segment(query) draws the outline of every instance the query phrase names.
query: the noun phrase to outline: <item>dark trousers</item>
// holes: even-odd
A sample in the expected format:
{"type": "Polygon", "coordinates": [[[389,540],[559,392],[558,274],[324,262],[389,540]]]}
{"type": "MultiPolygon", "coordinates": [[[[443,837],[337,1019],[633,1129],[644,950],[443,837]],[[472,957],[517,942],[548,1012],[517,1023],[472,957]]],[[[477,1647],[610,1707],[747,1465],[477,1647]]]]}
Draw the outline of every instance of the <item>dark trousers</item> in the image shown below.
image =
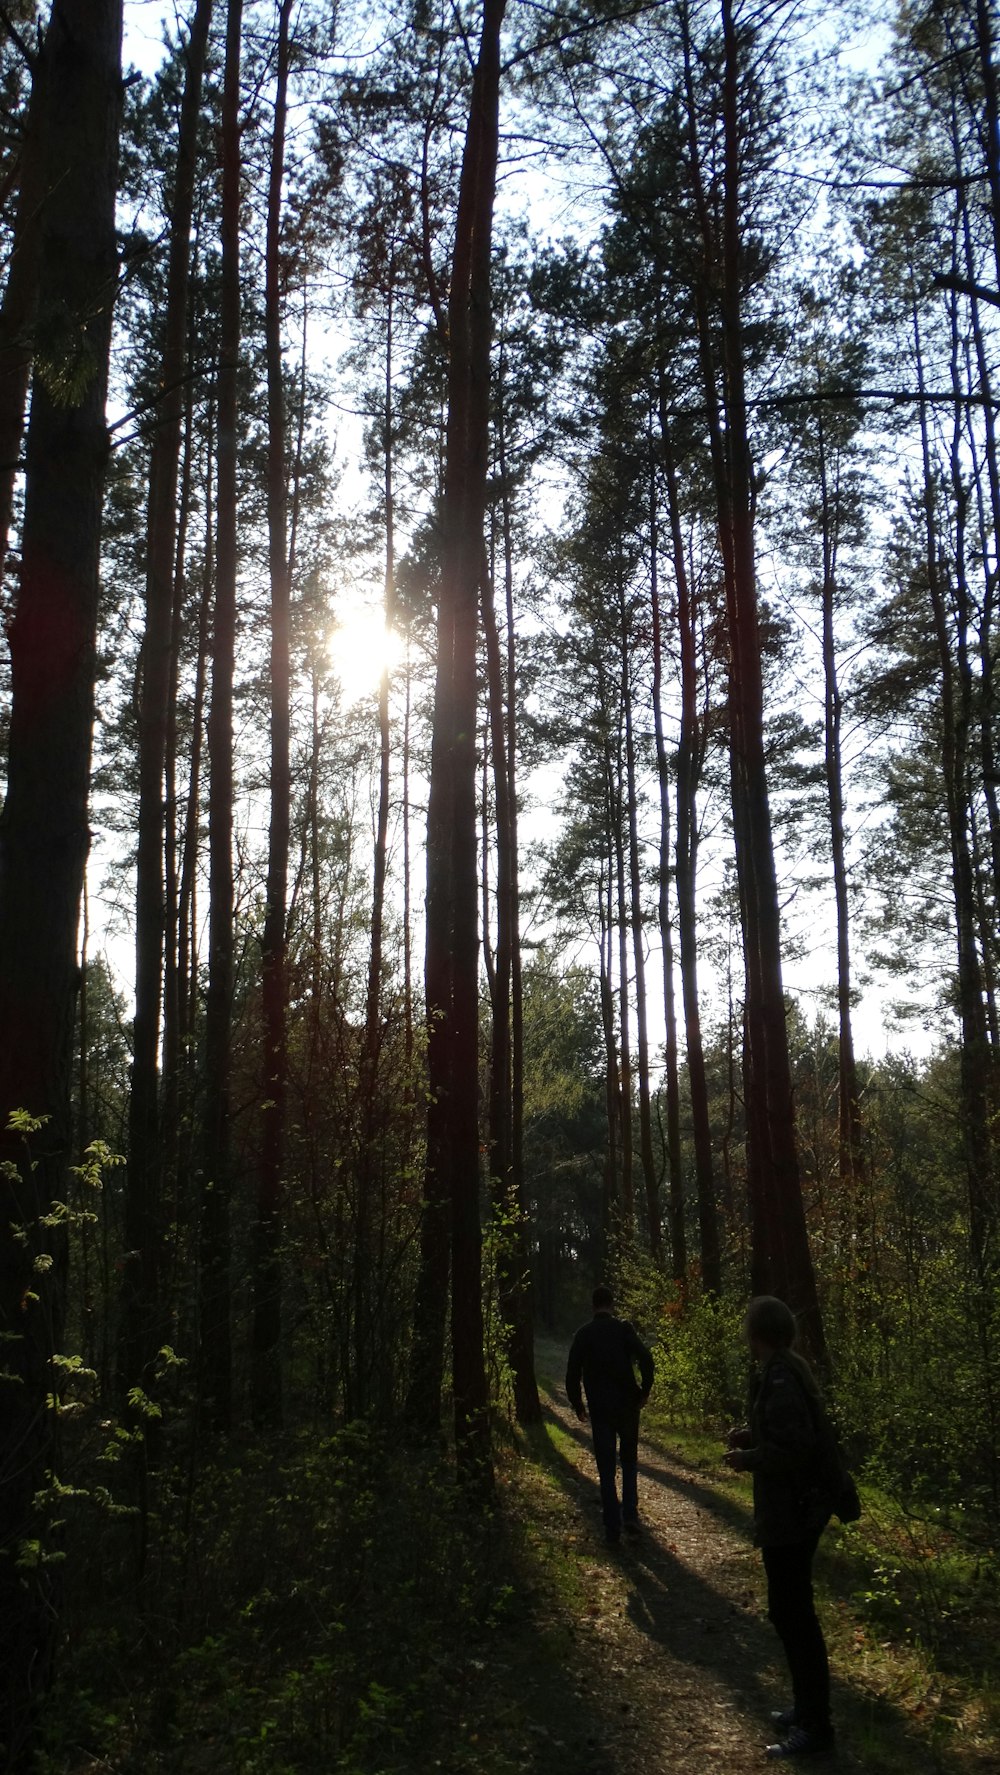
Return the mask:
{"type": "Polygon", "coordinates": [[[796,1722],[805,1729],[822,1735],[830,1731],[830,1677],[826,1646],[814,1604],[811,1568],[819,1537],[818,1533],[793,1545],[764,1547],[762,1553],[768,1584],[768,1615],[782,1643],[791,1675],[796,1722]]]}
{"type": "Polygon", "coordinates": [[[615,1408],[591,1409],[591,1425],[595,1459],[599,1476],[603,1521],[606,1532],[613,1536],[620,1533],[622,1520],[634,1522],[638,1521],[637,1475],[638,1457],[639,1405],[635,1404],[615,1408]],[[620,1459],[622,1474],[622,1500],[619,1504],[616,1482],[617,1464],[620,1459]]]}

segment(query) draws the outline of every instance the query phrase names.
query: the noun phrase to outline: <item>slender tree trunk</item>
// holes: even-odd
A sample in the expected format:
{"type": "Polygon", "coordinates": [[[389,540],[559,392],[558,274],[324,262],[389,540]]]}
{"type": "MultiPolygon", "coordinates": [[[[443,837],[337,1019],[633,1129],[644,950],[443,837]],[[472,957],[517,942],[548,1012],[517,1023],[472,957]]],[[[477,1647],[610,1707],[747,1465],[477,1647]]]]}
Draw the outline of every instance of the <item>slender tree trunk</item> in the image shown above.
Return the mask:
{"type": "Polygon", "coordinates": [[[628,1243],[633,1239],[635,1228],[633,1162],[633,1102],[628,938],[629,922],[625,861],[626,791],[623,757],[624,686],[619,678],[616,698],[611,697],[602,663],[598,669],[606,726],[605,755],[610,838],[614,888],[613,913],[610,898],[611,929],[617,933],[618,1079],[618,1106],[621,1161],[618,1237],[628,1243]]]}
{"type": "Polygon", "coordinates": [[[209,967],[205,1014],[205,1093],[201,1236],[200,1359],[202,1403],[209,1426],[221,1432],[229,1429],[232,1413],[230,1233],[231,1145],[230,1114],[231,1031],[234,972],[233,759],[233,694],[235,663],[237,548],[237,391],[240,336],[239,222],[240,218],[239,102],[242,0],[229,0],[222,113],[221,325],[218,376],[218,433],[216,575],[211,698],[208,721],[209,776],[209,967]]]}
{"type": "Polygon", "coordinates": [[[632,959],[635,981],[637,1065],[640,1150],[650,1251],[655,1264],[662,1265],[662,1235],[660,1223],[659,1184],[653,1150],[647,1004],[645,978],[644,924],[641,889],[641,865],[638,831],[638,805],[629,644],[623,607],[622,638],[624,686],[623,704],[629,865],[629,908],[628,919],[632,940],[632,959]]]}
{"type": "Polygon", "coordinates": [[[522,1422],[531,1421],[534,1410],[540,1411],[534,1361],[534,1299],[529,1242],[529,1208],[525,1178],[524,1151],[524,1005],[520,918],[517,762],[518,711],[513,585],[513,548],[505,460],[502,455],[503,511],[507,653],[507,770],[511,865],[511,1068],[510,1157],[513,1196],[520,1210],[523,1277],[519,1303],[522,1372],[531,1376],[518,1407],[522,1422]]]}
{"type": "MultiPolygon", "coordinates": [[[[355,1273],[356,1411],[367,1410],[372,1356],[369,1333],[373,1279],[371,1204],[376,1166],[385,1174],[377,1130],[381,1111],[379,1084],[382,1032],[383,929],[388,864],[388,839],[391,793],[390,674],[388,661],[381,672],[378,691],[379,789],[373,863],[372,912],[363,1043],[359,1075],[359,1143],[357,1159],[357,1206],[355,1220],[355,1273]]],[[[396,267],[394,254],[388,264],[382,428],[385,553],[383,576],[383,619],[387,638],[393,631],[396,611],[395,574],[394,404],[393,398],[396,267]]]]}
{"type": "Polygon", "coordinates": [[[410,785],[412,676],[409,632],[407,628],[404,665],[405,689],[402,765],[402,807],[401,811],[403,842],[403,976],[404,998],[404,1044],[408,1100],[412,1103],[414,1095],[413,1064],[415,1039],[413,1002],[411,858],[410,807],[410,785]]]}
{"type": "Polygon", "coordinates": [[[700,719],[695,606],[684,545],[672,445],[666,420],[665,402],[661,401],[661,434],[664,450],[673,565],[677,590],[681,677],[681,711],[677,763],[677,825],[675,852],[681,979],[692,1124],[702,1286],[709,1296],[722,1293],[721,1261],[707,1081],[701,1023],[698,977],[697,890],[698,815],[697,795],[704,758],[703,724],[700,719]]]}
{"type": "Polygon", "coordinates": [[[146,603],[138,725],[139,802],[136,877],[135,1004],[125,1204],[125,1260],[122,1283],[122,1324],[119,1385],[123,1397],[142,1380],[162,1341],[160,1298],[162,1145],[159,1122],[160,1045],[165,933],[165,828],[164,789],[171,679],[171,637],[176,557],[178,475],[185,406],[184,390],[191,232],[202,87],[212,0],[197,0],[188,44],[171,215],[164,335],[149,473],[146,603]]]}
{"type": "MultiPolygon", "coordinates": [[[[621,1103],[615,1023],[613,980],[614,923],[612,906],[613,890],[613,861],[608,853],[603,859],[598,887],[600,914],[599,946],[600,962],[600,999],[605,1058],[605,1100],[607,1131],[607,1146],[603,1178],[602,1211],[601,1268],[606,1268],[619,1237],[622,1211],[622,1192],[619,1166],[621,1103]]],[[[609,820],[608,843],[611,847],[609,820]]]]}
{"type": "Polygon", "coordinates": [[[662,703],[663,692],[662,635],[659,583],[659,550],[655,470],[650,481],[651,599],[653,676],[652,694],[655,744],[660,810],[660,836],[658,918],[663,961],[665,1023],[666,1143],[669,1185],[669,1215],[672,1277],[683,1291],[687,1276],[687,1250],[683,1178],[681,1160],[679,1069],[672,923],[670,912],[670,782],[662,703]]]}
{"type": "MultiPolygon", "coordinates": [[[[178,1231],[181,1128],[180,1106],[183,1071],[183,1038],[186,971],[181,943],[181,900],[182,852],[178,813],[178,672],[186,590],[187,540],[192,508],[193,454],[193,394],[189,383],[181,477],[170,650],[170,669],[165,758],[165,895],[166,909],[164,950],[162,1127],[164,1192],[162,1222],[165,1237],[171,1238],[176,1252],[178,1231]]],[[[161,1283],[164,1300],[171,1298],[165,1277],[161,1283]]]]}
{"type": "Polygon", "coordinates": [[[851,1011],[851,955],[842,762],[842,702],[838,679],[834,623],[837,591],[837,527],[833,496],[829,481],[823,409],[820,402],[817,410],[823,562],[822,609],[822,649],[824,680],[824,722],[825,758],[837,927],[838,989],[838,1170],[842,1184],[853,1192],[861,1184],[863,1159],[863,1135],[851,1011]]]}
{"type": "MultiPolygon", "coordinates": [[[[956,928],[959,1003],[962,1037],[961,1061],[962,1123],[970,1208],[970,1239],[977,1276],[983,1277],[990,1234],[995,1217],[995,1191],[989,1111],[990,1056],[983,1000],[983,983],[976,943],[975,883],[970,844],[966,787],[968,734],[971,696],[968,657],[968,610],[960,561],[953,637],[949,628],[945,568],[941,560],[927,406],[921,397],[919,409],[924,482],[923,507],[927,578],[940,663],[942,766],[946,797],[956,928]]],[[[919,315],[913,308],[913,335],[918,387],[923,398],[925,382],[919,315]]],[[[963,503],[965,494],[958,458],[957,416],[953,463],[956,498],[963,503]]]]}
{"type": "MultiPolygon", "coordinates": [[[[373,876],[372,919],[365,1022],[366,1081],[368,1091],[374,1093],[374,1072],[378,1055],[381,1006],[382,937],[387,866],[390,789],[391,742],[389,716],[389,669],[387,664],[380,675],[378,699],[379,743],[379,794],[373,876]]],[[[385,556],[383,583],[383,606],[386,635],[391,633],[395,620],[395,530],[393,386],[394,350],[394,267],[390,271],[386,325],[383,433],[385,556]]]]}
{"type": "Polygon", "coordinates": [[[204,503],[204,551],[198,607],[198,629],[191,730],[191,751],[179,873],[177,926],[178,986],[177,991],[178,1041],[185,1105],[190,1108],[193,1097],[197,994],[197,883],[202,804],[201,791],[208,670],[208,657],[215,569],[215,511],[212,473],[214,429],[210,412],[205,466],[204,503]]]}
{"type": "Polygon", "coordinates": [[[282,1283],[280,1253],[282,1177],[285,1153],[288,1079],[287,897],[291,818],[290,730],[290,630],[291,566],[288,543],[286,417],[282,347],[281,226],[292,0],[281,0],[278,17],[275,90],[265,249],[265,340],[268,398],[267,499],[271,612],[270,690],[270,811],[266,902],[262,950],[263,1063],[261,1149],[254,1234],[251,1399],[253,1418],[258,1427],[280,1425],[282,1413],[281,1332],[282,1283]]]}
{"type": "Polygon", "coordinates": [[[34,1720],[52,1668],[58,1617],[58,1564],[22,1572],[16,1563],[22,1542],[40,1538],[46,1549],[55,1531],[32,1503],[46,1473],[58,1469],[51,1355],[61,1348],[66,1256],[59,1230],[40,1224],[53,1202],[67,1201],[76,997],[79,986],[78,923],[87,851],[103,493],[108,453],[105,407],[112,314],[116,285],[115,205],[121,86],[121,0],[63,0],[53,13],[46,39],[47,84],[46,155],[40,253],[40,321],[65,343],[61,399],[41,377],[34,384],[27,438],[21,573],[15,614],[9,626],[11,697],[7,790],[0,825],[0,1291],[4,1378],[0,1379],[0,1730],[9,1771],[28,1771],[34,1720]],[[27,1142],[8,1128],[10,1116],[25,1111],[42,1124],[27,1142]]]}
{"type": "MultiPolygon", "coordinates": [[[[491,985],[492,1011],[491,1054],[488,1124],[495,1206],[503,1226],[498,1259],[498,1288],[501,1315],[507,1328],[507,1347],[514,1379],[515,1408],[520,1423],[539,1422],[541,1414],[534,1371],[529,1251],[526,1233],[526,1208],[513,1168],[512,1079],[512,979],[517,913],[513,819],[501,651],[496,617],[493,577],[484,568],[482,606],[486,648],[490,735],[496,817],[497,880],[496,885],[497,923],[496,967],[491,985]]],[[[509,524],[505,533],[505,572],[511,577],[509,524]]]]}

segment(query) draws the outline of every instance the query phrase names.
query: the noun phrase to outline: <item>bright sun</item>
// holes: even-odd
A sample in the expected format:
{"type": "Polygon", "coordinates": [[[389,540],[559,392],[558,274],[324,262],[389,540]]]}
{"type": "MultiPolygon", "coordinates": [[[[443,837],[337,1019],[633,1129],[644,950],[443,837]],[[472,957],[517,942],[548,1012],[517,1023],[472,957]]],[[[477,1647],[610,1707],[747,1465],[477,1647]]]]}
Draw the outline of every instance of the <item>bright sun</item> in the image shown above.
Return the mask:
{"type": "Polygon", "coordinates": [[[388,667],[390,673],[403,658],[402,637],[396,632],[387,633],[382,611],[372,608],[360,607],[347,614],[331,628],[328,641],[328,656],[339,683],[344,704],[351,705],[377,693],[382,672],[388,667]]]}

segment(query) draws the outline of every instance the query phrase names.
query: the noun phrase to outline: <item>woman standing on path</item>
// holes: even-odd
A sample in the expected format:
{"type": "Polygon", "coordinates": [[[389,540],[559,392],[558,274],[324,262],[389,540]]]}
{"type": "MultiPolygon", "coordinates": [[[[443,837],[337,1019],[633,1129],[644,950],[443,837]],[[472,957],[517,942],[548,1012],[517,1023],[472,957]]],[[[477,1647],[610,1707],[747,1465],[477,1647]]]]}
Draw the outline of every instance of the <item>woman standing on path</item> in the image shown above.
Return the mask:
{"type": "Polygon", "coordinates": [[[761,1549],[768,1586],[768,1615],[783,1644],[792,1680],[793,1706],[789,1712],[773,1715],[776,1725],[789,1729],[785,1740],[768,1746],[765,1755],[776,1760],[810,1755],[832,1749],[834,1736],[830,1716],[830,1679],[826,1645],[814,1605],[811,1568],[819,1537],[832,1511],[822,1482],[820,1425],[822,1408],[815,1379],[807,1363],[790,1349],[797,1328],[790,1308],[776,1297],[760,1296],[750,1302],[744,1326],[751,1351],[761,1366],[753,1398],[749,1428],[732,1432],[725,1460],[736,1472],[749,1471],[753,1474],[754,1541],[761,1549]]]}

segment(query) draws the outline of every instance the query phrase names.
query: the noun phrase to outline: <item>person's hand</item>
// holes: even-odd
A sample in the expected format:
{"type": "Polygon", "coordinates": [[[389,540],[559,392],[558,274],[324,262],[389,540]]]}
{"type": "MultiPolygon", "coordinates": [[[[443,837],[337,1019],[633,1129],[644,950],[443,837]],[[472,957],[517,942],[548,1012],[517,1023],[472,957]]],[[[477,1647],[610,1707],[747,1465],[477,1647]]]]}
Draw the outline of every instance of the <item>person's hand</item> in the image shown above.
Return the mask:
{"type": "Polygon", "coordinates": [[[724,1463],[736,1472],[742,1472],[748,1469],[744,1451],[742,1448],[734,1448],[727,1451],[723,1456],[724,1463]]]}
{"type": "Polygon", "coordinates": [[[751,1443],[751,1433],[747,1427],[734,1428],[729,1431],[726,1444],[727,1450],[747,1449],[751,1443]]]}
{"type": "Polygon", "coordinates": [[[588,1417],[587,1407],[583,1404],[574,1408],[577,1419],[582,1423],[587,1421],[588,1417]]]}
{"type": "Polygon", "coordinates": [[[650,1396],[648,1390],[640,1394],[638,1402],[640,1408],[644,1408],[647,1403],[650,1396]]]}

